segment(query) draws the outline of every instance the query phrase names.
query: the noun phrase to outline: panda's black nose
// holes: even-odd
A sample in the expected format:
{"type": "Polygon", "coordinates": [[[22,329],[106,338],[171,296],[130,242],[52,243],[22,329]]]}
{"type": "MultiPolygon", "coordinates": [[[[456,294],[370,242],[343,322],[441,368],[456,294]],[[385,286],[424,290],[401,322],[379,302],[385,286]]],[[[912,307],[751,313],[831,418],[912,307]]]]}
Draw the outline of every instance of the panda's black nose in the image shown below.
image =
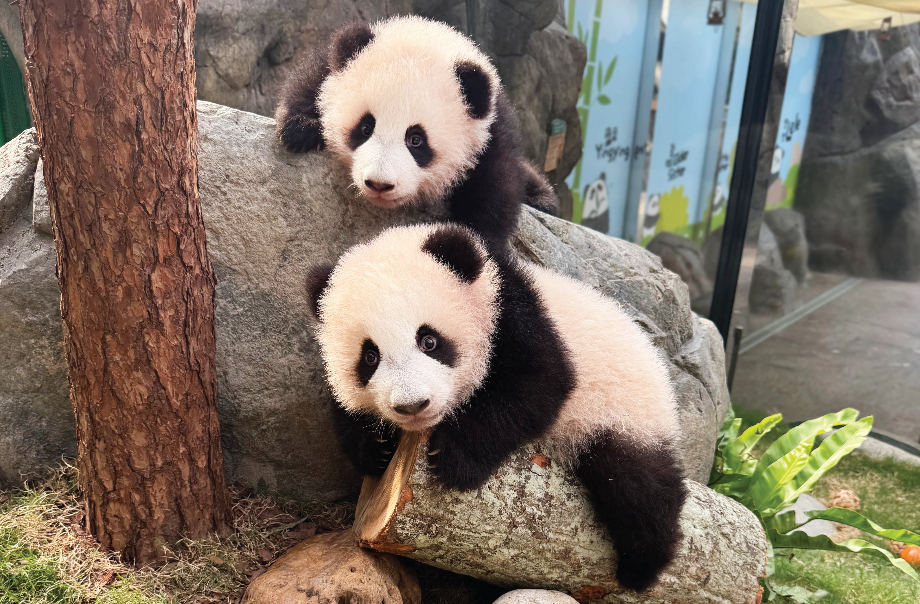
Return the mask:
{"type": "Polygon", "coordinates": [[[431,401],[427,399],[426,400],[417,402],[398,405],[393,405],[393,410],[397,413],[404,415],[414,415],[426,408],[431,401]]]}
{"type": "Polygon", "coordinates": [[[366,186],[375,191],[381,193],[389,191],[394,189],[394,185],[390,183],[382,183],[368,179],[364,181],[366,186]]]}

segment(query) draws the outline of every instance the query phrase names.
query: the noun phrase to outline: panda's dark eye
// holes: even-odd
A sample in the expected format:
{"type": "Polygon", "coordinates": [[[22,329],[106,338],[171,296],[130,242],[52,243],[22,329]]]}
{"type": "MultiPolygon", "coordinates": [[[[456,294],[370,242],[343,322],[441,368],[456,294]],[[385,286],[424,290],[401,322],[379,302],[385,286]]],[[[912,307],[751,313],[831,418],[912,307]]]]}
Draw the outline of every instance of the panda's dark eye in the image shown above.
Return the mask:
{"type": "Polygon", "coordinates": [[[429,334],[430,335],[424,335],[419,341],[419,345],[421,349],[425,352],[430,352],[435,350],[437,346],[437,340],[434,336],[429,334]]]}
{"type": "Polygon", "coordinates": [[[361,124],[361,134],[366,137],[370,137],[373,133],[373,129],[370,124],[366,123],[362,123],[364,124],[361,124]]]}
{"type": "Polygon", "coordinates": [[[412,135],[409,139],[408,143],[410,147],[419,147],[423,144],[423,140],[421,136],[417,135],[412,135]]]}
{"type": "Polygon", "coordinates": [[[372,367],[377,365],[379,361],[379,355],[375,350],[369,349],[365,351],[363,359],[365,364],[372,367]]]}

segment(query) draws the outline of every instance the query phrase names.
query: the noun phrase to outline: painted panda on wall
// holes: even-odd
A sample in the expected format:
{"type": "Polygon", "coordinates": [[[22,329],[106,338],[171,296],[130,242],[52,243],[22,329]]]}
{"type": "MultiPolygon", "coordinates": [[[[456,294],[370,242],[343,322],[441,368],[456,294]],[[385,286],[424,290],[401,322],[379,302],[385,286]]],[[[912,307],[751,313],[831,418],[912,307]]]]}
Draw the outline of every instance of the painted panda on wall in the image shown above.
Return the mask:
{"type": "Polygon", "coordinates": [[[307,282],[328,380],[338,403],[333,413],[339,439],[351,461],[366,475],[381,476],[393,455],[401,431],[431,431],[427,447],[431,471],[445,487],[468,490],[481,486],[515,450],[530,441],[539,439],[547,454],[574,470],[590,491],[599,517],[608,527],[620,554],[616,578],[625,587],[640,591],[650,587],[674,556],[679,537],[678,516],[686,495],[675,447],[679,432],[675,397],[666,365],[648,337],[615,302],[570,278],[503,254],[490,256],[482,240],[462,225],[442,224],[392,228],[346,252],[335,266],[316,267],[307,282]]]}
{"type": "Polygon", "coordinates": [[[276,114],[277,132],[283,146],[297,153],[328,147],[350,170],[354,188],[372,204],[389,209],[408,204],[446,202],[451,218],[476,230],[494,250],[503,249],[516,227],[521,202],[555,214],[559,203],[546,177],[524,157],[519,144],[514,117],[494,66],[473,42],[446,24],[418,17],[396,17],[372,25],[352,24],[337,30],[329,46],[294,71],[285,86],[276,114]]]}
{"type": "Polygon", "coordinates": [[[602,172],[597,180],[585,186],[583,194],[583,210],[581,224],[584,226],[606,234],[609,232],[609,207],[605,173],[602,172]]]}

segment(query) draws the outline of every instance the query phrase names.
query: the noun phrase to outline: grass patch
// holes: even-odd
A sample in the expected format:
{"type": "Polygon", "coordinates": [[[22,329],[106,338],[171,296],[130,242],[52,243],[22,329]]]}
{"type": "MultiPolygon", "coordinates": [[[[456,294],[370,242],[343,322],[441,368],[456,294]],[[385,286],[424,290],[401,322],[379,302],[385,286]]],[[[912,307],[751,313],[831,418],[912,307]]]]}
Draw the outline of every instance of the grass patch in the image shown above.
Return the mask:
{"type": "Polygon", "coordinates": [[[353,503],[327,504],[282,500],[233,491],[233,531],[229,536],[192,540],[184,539],[165,548],[168,564],[156,569],[138,569],[122,563],[116,554],[101,550],[97,542],[83,528],[83,509],[74,468],[65,467],[41,483],[19,491],[0,492],[0,604],[212,604],[237,602],[251,579],[260,574],[269,563],[295,544],[320,532],[343,529],[353,521],[353,503]]]}
{"type": "MultiPolygon", "coordinates": [[[[776,556],[775,583],[788,586],[800,586],[810,591],[825,590],[830,594],[818,600],[821,604],[917,604],[920,600],[920,586],[885,561],[868,556],[833,552],[797,550],[778,550],[783,554],[776,556]]],[[[885,528],[901,528],[920,533],[920,467],[889,458],[875,459],[862,454],[857,450],[844,458],[817,483],[811,495],[825,502],[834,492],[845,489],[854,491],[860,499],[860,512],[885,528]]],[[[781,423],[759,443],[753,454],[758,457],[777,439],[791,429],[789,425],[781,423]]],[[[742,430],[769,415],[756,410],[746,410],[735,407],[736,416],[742,418],[742,430]]],[[[882,540],[862,534],[867,540],[882,544],[882,540]]],[[[778,596],[774,603],[785,603],[793,601],[778,596]]]]}

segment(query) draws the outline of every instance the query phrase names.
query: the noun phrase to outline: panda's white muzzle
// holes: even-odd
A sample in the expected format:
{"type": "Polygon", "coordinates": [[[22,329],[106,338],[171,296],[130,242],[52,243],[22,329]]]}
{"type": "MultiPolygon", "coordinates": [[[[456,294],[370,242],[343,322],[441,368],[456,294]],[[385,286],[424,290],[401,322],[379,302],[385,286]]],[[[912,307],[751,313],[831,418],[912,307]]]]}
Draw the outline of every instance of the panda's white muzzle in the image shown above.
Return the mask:
{"type": "Polygon", "coordinates": [[[351,173],[354,184],[366,199],[376,205],[386,208],[393,208],[411,202],[416,198],[423,174],[422,170],[415,161],[402,139],[395,137],[385,137],[398,140],[386,141],[384,137],[376,133],[353,152],[351,173]]]}

